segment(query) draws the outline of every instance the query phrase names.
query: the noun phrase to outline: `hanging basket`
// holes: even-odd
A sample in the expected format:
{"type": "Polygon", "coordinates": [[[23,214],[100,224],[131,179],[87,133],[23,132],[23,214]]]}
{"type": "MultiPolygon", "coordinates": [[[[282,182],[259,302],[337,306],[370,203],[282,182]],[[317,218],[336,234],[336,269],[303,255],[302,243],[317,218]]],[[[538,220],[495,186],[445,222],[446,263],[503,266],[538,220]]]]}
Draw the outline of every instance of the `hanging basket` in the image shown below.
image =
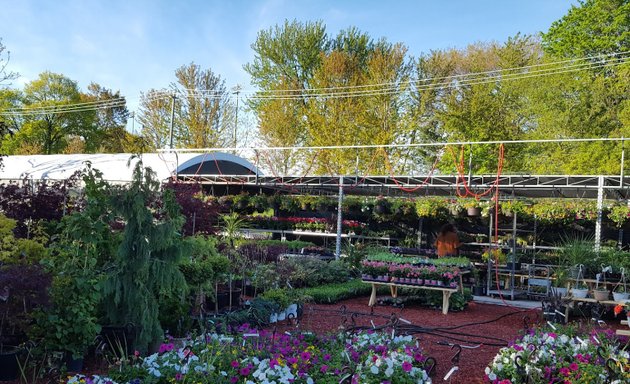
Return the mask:
{"type": "Polygon", "coordinates": [[[468,209],[467,207],[467,212],[468,216],[472,217],[476,217],[480,216],[481,212],[481,208],[477,207],[469,207],[468,209]]]}
{"type": "Polygon", "coordinates": [[[613,287],[613,299],[619,302],[628,300],[630,297],[630,293],[628,293],[627,283],[625,274],[625,270],[622,266],[621,270],[621,274],[619,282],[613,287]]]}

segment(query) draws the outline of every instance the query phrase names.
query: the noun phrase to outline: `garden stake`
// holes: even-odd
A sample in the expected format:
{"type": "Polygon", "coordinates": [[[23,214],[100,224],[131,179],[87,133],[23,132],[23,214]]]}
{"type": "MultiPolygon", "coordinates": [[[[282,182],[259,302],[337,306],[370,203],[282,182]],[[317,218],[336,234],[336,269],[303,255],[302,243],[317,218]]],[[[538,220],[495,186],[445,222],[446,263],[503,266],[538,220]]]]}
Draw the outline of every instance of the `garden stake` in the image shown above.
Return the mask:
{"type": "Polygon", "coordinates": [[[526,315],[522,317],[524,328],[527,332],[530,328],[531,320],[528,315],[526,315]]]}

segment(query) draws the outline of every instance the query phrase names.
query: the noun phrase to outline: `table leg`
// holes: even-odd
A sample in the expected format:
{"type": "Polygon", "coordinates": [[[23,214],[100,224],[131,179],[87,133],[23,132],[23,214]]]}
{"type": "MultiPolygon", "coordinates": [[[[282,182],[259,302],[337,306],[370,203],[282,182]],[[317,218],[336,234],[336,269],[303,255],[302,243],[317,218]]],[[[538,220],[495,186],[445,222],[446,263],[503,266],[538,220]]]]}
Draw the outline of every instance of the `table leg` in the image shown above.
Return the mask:
{"type": "Polygon", "coordinates": [[[376,302],[376,297],[377,289],[376,284],[372,283],[372,290],[368,305],[370,306],[374,306],[376,302]]]}
{"type": "Polygon", "coordinates": [[[391,285],[390,288],[390,290],[392,298],[397,298],[397,286],[391,285]]]}
{"type": "Polygon", "coordinates": [[[449,301],[451,294],[451,292],[449,291],[443,291],[443,304],[442,313],[446,315],[447,313],[448,315],[449,305],[449,301]]]}

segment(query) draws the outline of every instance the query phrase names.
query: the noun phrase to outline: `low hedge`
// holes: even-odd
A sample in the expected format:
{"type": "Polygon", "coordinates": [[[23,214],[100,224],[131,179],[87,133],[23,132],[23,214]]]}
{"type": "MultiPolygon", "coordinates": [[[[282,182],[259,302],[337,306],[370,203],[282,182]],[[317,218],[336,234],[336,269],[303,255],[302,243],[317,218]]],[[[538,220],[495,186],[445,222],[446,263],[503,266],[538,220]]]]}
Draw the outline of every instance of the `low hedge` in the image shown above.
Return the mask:
{"type": "MultiPolygon", "coordinates": [[[[360,279],[354,279],[346,282],[323,285],[318,287],[295,289],[299,294],[310,297],[316,304],[334,304],[342,300],[369,295],[372,289],[370,284],[363,283],[360,279]]],[[[388,293],[390,290],[386,287],[379,287],[379,293],[384,294],[388,293]]]]}

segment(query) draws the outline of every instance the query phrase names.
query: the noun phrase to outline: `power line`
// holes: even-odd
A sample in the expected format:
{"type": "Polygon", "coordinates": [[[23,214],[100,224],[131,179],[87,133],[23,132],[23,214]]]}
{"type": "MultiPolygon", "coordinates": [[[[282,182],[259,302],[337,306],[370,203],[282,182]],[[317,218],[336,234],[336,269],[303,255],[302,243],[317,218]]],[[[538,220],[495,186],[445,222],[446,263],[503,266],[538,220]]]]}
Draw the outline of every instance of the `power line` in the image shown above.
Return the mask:
{"type": "MultiPolygon", "coordinates": [[[[540,64],[481,72],[432,78],[428,78],[406,81],[398,83],[387,83],[368,85],[304,89],[262,91],[254,92],[249,97],[245,96],[248,91],[240,91],[245,99],[256,100],[290,100],[306,98],[337,98],[360,97],[388,95],[405,92],[404,86],[412,86],[417,83],[435,82],[430,84],[418,85],[410,89],[415,92],[419,92],[440,89],[447,89],[492,83],[499,81],[511,81],[574,72],[584,70],[590,70],[616,66],[630,62],[630,51],[622,52],[540,64]],[[534,68],[541,68],[530,72],[514,73],[509,72],[529,70],[534,68]],[[599,58],[599,62],[576,63],[599,58]],[[552,67],[566,63],[574,63],[570,65],[561,67],[552,67]],[[321,93],[326,90],[335,92],[321,93]],[[489,77],[480,77],[484,75],[493,75],[489,77]],[[435,83],[436,80],[448,80],[439,82],[435,83]]],[[[84,112],[100,109],[119,107],[126,105],[126,99],[123,97],[114,99],[61,105],[47,106],[14,108],[0,112],[0,116],[30,116],[42,114],[55,114],[84,112]]],[[[184,89],[188,97],[205,98],[214,98],[231,97],[220,90],[208,90],[184,89]]],[[[172,91],[152,91],[144,99],[149,100],[158,100],[172,97],[172,91]]]]}
{"type": "Polygon", "coordinates": [[[224,147],[208,148],[195,148],[165,149],[158,149],[157,152],[178,152],[182,153],[247,150],[260,151],[285,150],[333,150],[356,149],[402,148],[438,147],[449,146],[470,145],[517,144],[540,143],[566,143],[589,142],[607,142],[618,141],[622,142],[629,139],[621,137],[615,138],[576,138],[554,139],[534,139],[510,140],[472,141],[439,142],[431,143],[393,144],[344,145],[324,146],[309,146],[301,147],[289,146],[267,147],[247,147],[239,148],[235,147],[231,148],[224,147]]]}

